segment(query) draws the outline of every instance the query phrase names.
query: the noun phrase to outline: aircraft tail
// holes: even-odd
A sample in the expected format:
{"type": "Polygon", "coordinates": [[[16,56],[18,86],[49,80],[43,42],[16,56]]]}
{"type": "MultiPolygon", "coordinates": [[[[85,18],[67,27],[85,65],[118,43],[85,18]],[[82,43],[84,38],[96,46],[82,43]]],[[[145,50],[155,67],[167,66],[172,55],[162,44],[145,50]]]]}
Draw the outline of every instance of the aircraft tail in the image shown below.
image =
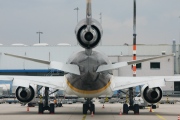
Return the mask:
{"type": "Polygon", "coordinates": [[[86,10],[86,17],[87,27],[88,31],[90,31],[92,20],[92,13],[91,4],[91,0],[86,0],[86,7],[87,5],[86,10]]]}

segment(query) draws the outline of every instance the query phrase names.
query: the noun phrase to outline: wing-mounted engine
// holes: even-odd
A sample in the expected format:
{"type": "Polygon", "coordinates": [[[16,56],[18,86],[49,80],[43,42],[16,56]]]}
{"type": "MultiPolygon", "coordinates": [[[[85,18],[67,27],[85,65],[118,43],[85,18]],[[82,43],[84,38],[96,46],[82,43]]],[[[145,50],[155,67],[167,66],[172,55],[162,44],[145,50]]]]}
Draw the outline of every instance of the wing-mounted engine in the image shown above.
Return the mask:
{"type": "Polygon", "coordinates": [[[145,101],[149,102],[147,103],[153,103],[151,104],[159,102],[161,100],[162,96],[162,89],[160,87],[150,88],[146,85],[144,85],[141,90],[141,95],[145,101]]]}
{"type": "Polygon", "coordinates": [[[22,87],[18,87],[16,90],[16,95],[17,99],[21,102],[26,103],[30,102],[32,99],[33,101],[33,99],[35,96],[35,89],[31,86],[29,86],[29,88],[22,87]]]}
{"type": "Polygon", "coordinates": [[[100,41],[102,36],[103,31],[101,26],[99,22],[94,19],[92,19],[91,26],[90,25],[90,30],[88,30],[88,27],[86,19],[83,20],[76,26],[75,33],[78,41],[81,46],[86,49],[90,49],[96,47],[100,41]]]}

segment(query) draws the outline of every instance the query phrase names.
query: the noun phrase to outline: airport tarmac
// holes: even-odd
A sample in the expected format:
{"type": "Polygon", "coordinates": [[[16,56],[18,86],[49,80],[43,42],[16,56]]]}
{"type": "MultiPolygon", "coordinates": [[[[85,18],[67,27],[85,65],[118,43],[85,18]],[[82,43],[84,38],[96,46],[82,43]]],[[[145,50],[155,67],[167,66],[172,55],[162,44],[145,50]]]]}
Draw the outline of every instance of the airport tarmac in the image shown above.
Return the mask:
{"type": "Polygon", "coordinates": [[[30,107],[28,112],[26,106],[22,106],[19,104],[0,104],[0,120],[58,120],[107,120],[177,120],[178,116],[180,113],[180,104],[179,102],[175,104],[160,104],[160,107],[154,110],[152,111],[154,112],[149,112],[149,108],[144,109],[140,109],[140,114],[138,115],[134,115],[133,111],[130,111],[128,115],[120,115],[120,108],[122,112],[123,104],[117,103],[111,104],[107,103],[105,104],[105,108],[101,108],[103,104],[100,104],[97,99],[95,102],[96,108],[96,113],[93,117],[89,114],[85,115],[82,114],[82,103],[68,104],[64,104],[63,107],[59,107],[55,109],[55,114],[49,114],[47,110],[44,114],[39,114],[37,113],[38,109],[38,107],[30,107]]]}

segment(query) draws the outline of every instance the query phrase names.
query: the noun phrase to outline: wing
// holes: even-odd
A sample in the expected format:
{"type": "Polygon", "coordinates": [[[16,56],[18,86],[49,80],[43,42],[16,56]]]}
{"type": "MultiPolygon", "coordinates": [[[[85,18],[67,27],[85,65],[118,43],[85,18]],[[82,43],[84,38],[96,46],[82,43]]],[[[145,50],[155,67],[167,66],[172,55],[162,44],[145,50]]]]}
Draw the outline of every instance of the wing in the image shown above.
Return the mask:
{"type": "Polygon", "coordinates": [[[50,68],[59,70],[71,73],[78,75],[80,75],[79,67],[76,65],[70,64],[66,64],[59,62],[53,61],[49,61],[38,59],[28,57],[24,56],[15,55],[7,53],[4,53],[5,55],[13,57],[27,60],[40,63],[45,64],[50,66],[50,68]]]}
{"type": "Polygon", "coordinates": [[[113,77],[113,85],[112,87],[113,91],[127,88],[132,87],[133,87],[140,85],[144,85],[146,84],[150,87],[148,88],[159,87],[165,86],[165,82],[176,81],[180,81],[180,76],[161,76],[153,77],[155,76],[151,77],[152,76],[148,77],[113,77]]]}
{"type": "Polygon", "coordinates": [[[105,71],[112,70],[122,67],[135,64],[142,63],[143,62],[152,60],[165,57],[169,56],[173,56],[175,54],[169,54],[171,55],[166,55],[153,57],[144,59],[136,60],[125,62],[121,62],[113,64],[103,65],[99,66],[96,72],[100,72],[105,71]]]}
{"type": "Polygon", "coordinates": [[[0,76],[0,80],[7,81],[11,81],[13,82],[13,86],[29,87],[30,84],[32,84],[44,86],[52,88],[61,90],[65,90],[66,85],[66,81],[65,76],[0,76]]]}

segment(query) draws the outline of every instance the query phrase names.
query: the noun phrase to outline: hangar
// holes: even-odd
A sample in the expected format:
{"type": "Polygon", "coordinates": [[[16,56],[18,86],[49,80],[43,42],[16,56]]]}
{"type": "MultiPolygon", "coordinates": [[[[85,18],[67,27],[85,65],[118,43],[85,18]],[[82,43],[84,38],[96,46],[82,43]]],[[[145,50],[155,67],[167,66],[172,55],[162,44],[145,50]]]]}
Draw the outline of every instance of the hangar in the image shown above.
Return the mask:
{"type": "MultiPolygon", "coordinates": [[[[58,75],[63,75],[63,71],[52,70],[46,65],[41,64],[25,60],[15,58],[3,55],[5,53],[9,53],[17,55],[26,56],[40,59],[45,60],[54,61],[60,61],[66,63],[70,55],[77,51],[84,50],[79,45],[73,46],[66,44],[51,45],[39,43],[41,44],[34,44],[36,45],[27,46],[23,44],[13,44],[8,46],[2,45],[0,47],[0,75],[33,75],[37,76],[58,75]]],[[[137,65],[137,76],[173,76],[180,73],[180,64],[179,45],[176,45],[175,40],[172,45],[165,44],[153,45],[149,45],[141,44],[137,45],[137,59],[140,59],[150,57],[167,54],[175,53],[175,56],[172,56],[138,64],[137,65]]],[[[94,49],[105,53],[111,59],[112,63],[120,62],[129,60],[130,62],[132,59],[132,45],[124,44],[125,45],[109,46],[99,46],[94,49]]],[[[127,66],[129,67],[124,67],[113,71],[114,75],[119,76],[132,76],[132,71],[131,66],[127,66]]],[[[166,87],[163,88],[163,90],[180,91],[180,82],[168,82],[166,87]]]]}

